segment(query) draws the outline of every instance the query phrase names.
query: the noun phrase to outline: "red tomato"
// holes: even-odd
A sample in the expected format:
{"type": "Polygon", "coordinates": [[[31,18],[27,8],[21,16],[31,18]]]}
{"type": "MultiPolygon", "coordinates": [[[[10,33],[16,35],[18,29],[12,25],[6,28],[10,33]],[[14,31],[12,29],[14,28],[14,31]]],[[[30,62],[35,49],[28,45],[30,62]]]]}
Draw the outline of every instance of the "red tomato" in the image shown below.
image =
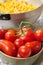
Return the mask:
{"type": "Polygon", "coordinates": [[[18,49],[18,52],[22,58],[29,57],[31,54],[31,48],[30,47],[22,46],[18,49]]]}
{"type": "Polygon", "coordinates": [[[34,40],[34,36],[33,33],[31,29],[27,29],[29,30],[27,31],[23,34],[22,34],[20,38],[24,41],[26,42],[30,42],[34,40]]]}
{"type": "Polygon", "coordinates": [[[41,43],[38,41],[33,41],[31,42],[27,42],[25,45],[25,46],[30,47],[31,47],[32,53],[33,54],[35,54],[39,52],[41,48],[41,43]]]}
{"type": "Polygon", "coordinates": [[[16,34],[16,31],[13,29],[8,29],[8,31],[13,33],[16,34]]]}
{"type": "Polygon", "coordinates": [[[8,30],[8,32],[6,32],[5,37],[5,39],[10,41],[13,42],[14,42],[14,41],[16,38],[15,32],[11,30],[8,30]]]}
{"type": "Polygon", "coordinates": [[[26,31],[28,28],[25,26],[24,25],[22,29],[23,30],[19,29],[17,33],[18,33],[19,36],[22,35],[22,32],[23,31],[21,30],[26,31]]]}
{"type": "Polygon", "coordinates": [[[18,52],[17,57],[18,58],[22,58],[18,52]]]}
{"type": "Polygon", "coordinates": [[[8,30],[2,29],[0,31],[0,39],[4,39],[4,36],[7,31],[8,30]]]}
{"type": "Polygon", "coordinates": [[[14,45],[18,48],[23,45],[24,45],[23,40],[22,40],[19,38],[14,41],[14,45]]]}
{"type": "Polygon", "coordinates": [[[25,46],[30,47],[31,49],[30,43],[31,45],[31,42],[27,42],[26,44],[25,42],[25,46]]]}
{"type": "Polygon", "coordinates": [[[15,47],[12,42],[5,40],[0,40],[0,50],[1,50],[6,54],[12,56],[16,56],[17,52],[16,48],[15,47]]]}
{"type": "Polygon", "coordinates": [[[20,34],[20,39],[21,39],[25,42],[29,42],[34,40],[34,35],[32,29],[24,27],[23,26],[22,30],[21,30],[18,32],[22,34],[20,34]]]}
{"type": "Polygon", "coordinates": [[[43,41],[43,30],[36,30],[34,33],[34,35],[36,39],[36,40],[41,41],[43,41]]]}

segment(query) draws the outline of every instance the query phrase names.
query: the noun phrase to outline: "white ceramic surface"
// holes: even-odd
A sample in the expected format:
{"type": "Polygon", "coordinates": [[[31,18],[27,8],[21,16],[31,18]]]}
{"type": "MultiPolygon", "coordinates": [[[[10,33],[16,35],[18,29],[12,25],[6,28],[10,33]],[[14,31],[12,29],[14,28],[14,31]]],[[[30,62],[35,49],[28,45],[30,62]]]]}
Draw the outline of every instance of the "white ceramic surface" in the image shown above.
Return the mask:
{"type": "Polygon", "coordinates": [[[32,65],[33,61],[34,63],[40,55],[42,51],[42,48],[41,51],[35,55],[31,57],[27,58],[15,58],[7,55],[0,51],[0,57],[4,64],[9,65],[32,65]]]}
{"type": "Polygon", "coordinates": [[[24,13],[15,14],[11,14],[11,20],[15,22],[16,27],[20,25],[19,24],[22,20],[29,21],[33,22],[33,23],[37,20],[41,13],[43,9],[43,5],[41,1],[42,0],[25,0],[29,3],[32,3],[34,5],[38,7],[38,8],[32,11],[24,13]]]}

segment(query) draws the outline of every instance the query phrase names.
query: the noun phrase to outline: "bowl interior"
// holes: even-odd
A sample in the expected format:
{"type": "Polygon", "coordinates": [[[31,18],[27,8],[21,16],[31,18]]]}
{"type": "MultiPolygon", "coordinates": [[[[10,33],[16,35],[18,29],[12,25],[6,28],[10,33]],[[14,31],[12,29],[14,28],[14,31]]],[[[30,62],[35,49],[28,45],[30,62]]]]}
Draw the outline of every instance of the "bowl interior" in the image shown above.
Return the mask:
{"type": "Polygon", "coordinates": [[[32,4],[38,7],[42,4],[41,0],[25,0],[29,3],[33,3],[32,4]]]}
{"type": "Polygon", "coordinates": [[[13,59],[21,60],[19,59],[23,60],[21,59],[30,59],[36,57],[41,54],[41,53],[43,49],[43,46],[40,51],[36,54],[27,58],[19,58],[11,56],[8,55],[1,51],[0,50],[0,54],[5,56],[6,57],[13,59]]]}

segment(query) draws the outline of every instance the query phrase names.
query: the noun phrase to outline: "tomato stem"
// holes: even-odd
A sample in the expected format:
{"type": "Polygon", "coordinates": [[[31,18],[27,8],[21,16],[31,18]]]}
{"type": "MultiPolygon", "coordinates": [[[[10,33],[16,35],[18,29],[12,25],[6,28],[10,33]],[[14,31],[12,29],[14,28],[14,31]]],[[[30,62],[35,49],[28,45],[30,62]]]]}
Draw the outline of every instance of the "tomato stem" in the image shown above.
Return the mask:
{"type": "Polygon", "coordinates": [[[22,31],[22,26],[25,25],[30,25],[33,30],[35,27],[35,26],[32,22],[22,21],[19,26],[19,27],[22,31]]]}

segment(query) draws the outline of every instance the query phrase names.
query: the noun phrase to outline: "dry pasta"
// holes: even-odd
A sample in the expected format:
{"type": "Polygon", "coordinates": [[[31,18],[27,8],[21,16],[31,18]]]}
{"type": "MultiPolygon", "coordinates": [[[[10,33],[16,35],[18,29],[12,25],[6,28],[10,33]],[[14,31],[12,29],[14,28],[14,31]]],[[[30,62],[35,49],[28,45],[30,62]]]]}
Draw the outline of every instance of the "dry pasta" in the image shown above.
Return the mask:
{"type": "Polygon", "coordinates": [[[36,9],[36,6],[31,5],[33,4],[29,4],[24,0],[18,0],[20,1],[14,0],[7,0],[4,2],[0,2],[0,12],[3,13],[11,14],[18,13],[26,12],[36,9]]]}

